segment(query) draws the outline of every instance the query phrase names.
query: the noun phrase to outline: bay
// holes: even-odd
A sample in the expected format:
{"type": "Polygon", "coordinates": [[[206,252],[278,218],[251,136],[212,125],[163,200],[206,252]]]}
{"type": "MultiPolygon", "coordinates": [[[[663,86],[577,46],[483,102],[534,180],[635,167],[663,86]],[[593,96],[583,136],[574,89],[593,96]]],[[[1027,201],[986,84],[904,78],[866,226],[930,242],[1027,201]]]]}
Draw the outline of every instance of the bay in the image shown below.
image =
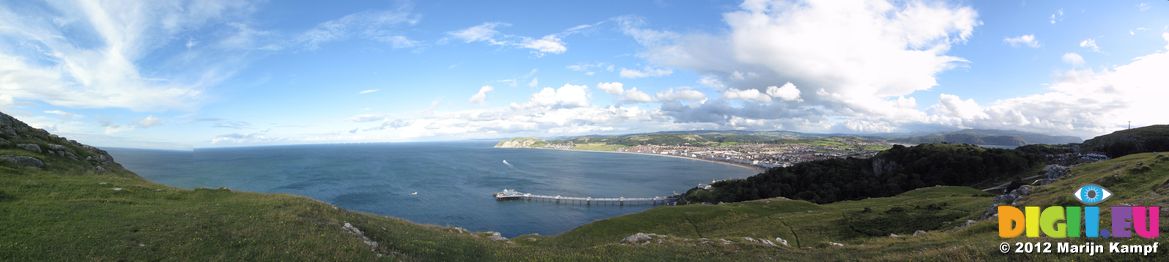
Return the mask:
{"type": "Polygon", "coordinates": [[[652,206],[578,205],[517,201],[496,201],[491,195],[506,188],[534,194],[603,197],[645,197],[670,195],[716,179],[741,178],[755,174],[755,170],[724,164],[660,156],[598,152],[492,148],[495,142],[485,141],[308,145],[202,149],[190,151],[169,151],[113,148],[107,149],[120,164],[149,180],[181,188],[227,188],[239,191],[294,194],[321,200],[343,208],[402,218],[419,223],[461,227],[474,231],[497,231],[508,237],[532,233],[547,235],[558,234],[592,221],[644,210],[652,206]]]}

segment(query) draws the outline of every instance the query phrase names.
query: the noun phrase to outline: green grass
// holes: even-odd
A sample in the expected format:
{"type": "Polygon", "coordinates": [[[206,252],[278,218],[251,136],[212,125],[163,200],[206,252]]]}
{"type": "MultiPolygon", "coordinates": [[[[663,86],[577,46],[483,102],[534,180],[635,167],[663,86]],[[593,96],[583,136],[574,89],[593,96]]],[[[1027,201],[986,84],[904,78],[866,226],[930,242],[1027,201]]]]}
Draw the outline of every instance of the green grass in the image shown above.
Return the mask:
{"type": "Polygon", "coordinates": [[[573,149],[579,150],[598,151],[616,151],[621,148],[626,147],[622,145],[609,144],[601,142],[597,142],[595,143],[581,143],[575,144],[573,149]]]}

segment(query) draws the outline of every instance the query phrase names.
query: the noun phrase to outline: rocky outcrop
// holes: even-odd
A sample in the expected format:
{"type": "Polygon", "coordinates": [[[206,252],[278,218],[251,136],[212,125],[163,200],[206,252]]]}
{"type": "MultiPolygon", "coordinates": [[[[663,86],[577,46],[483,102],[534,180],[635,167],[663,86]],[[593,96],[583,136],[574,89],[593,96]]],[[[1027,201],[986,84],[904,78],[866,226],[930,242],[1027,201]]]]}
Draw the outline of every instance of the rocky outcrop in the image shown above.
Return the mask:
{"type": "Polygon", "coordinates": [[[535,138],[514,138],[507,140],[501,141],[494,146],[500,148],[526,148],[533,147],[537,143],[543,141],[535,138]]]}
{"type": "Polygon", "coordinates": [[[647,243],[656,238],[664,237],[660,235],[649,233],[641,233],[639,232],[626,237],[620,242],[630,244],[643,244],[647,243]]]}
{"type": "Polygon", "coordinates": [[[487,235],[488,239],[496,241],[506,241],[509,239],[508,238],[501,236],[503,235],[499,232],[490,231],[485,233],[489,234],[487,235]]]}
{"type": "Polygon", "coordinates": [[[43,168],[47,165],[43,161],[34,157],[24,156],[14,156],[7,155],[3,156],[0,156],[0,162],[7,163],[19,167],[28,167],[43,168]]]}
{"type": "Polygon", "coordinates": [[[50,168],[57,167],[67,167],[71,170],[76,170],[77,165],[88,167],[91,172],[100,173],[111,172],[129,174],[120,164],[116,163],[106,151],[52,134],[42,129],[34,128],[0,111],[0,149],[8,148],[26,151],[32,154],[19,154],[4,156],[4,160],[0,161],[0,165],[24,167],[50,168]],[[63,163],[47,166],[45,162],[63,163]]]}
{"type": "Polygon", "coordinates": [[[364,244],[370,247],[371,251],[375,251],[376,252],[379,245],[377,242],[372,240],[366,236],[364,234],[361,230],[351,224],[352,223],[345,222],[341,228],[346,232],[352,234],[360,238],[364,244]]]}
{"type": "Polygon", "coordinates": [[[42,151],[38,144],[17,144],[17,148],[18,147],[25,150],[37,153],[41,153],[42,151]]]}

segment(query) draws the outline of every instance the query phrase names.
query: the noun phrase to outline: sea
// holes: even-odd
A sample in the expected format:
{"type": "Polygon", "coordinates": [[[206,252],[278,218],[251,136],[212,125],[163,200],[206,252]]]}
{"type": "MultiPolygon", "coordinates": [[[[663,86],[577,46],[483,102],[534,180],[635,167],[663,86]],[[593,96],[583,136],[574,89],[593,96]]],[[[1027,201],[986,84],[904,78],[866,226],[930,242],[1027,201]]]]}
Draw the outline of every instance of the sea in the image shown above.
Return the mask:
{"type": "Polygon", "coordinates": [[[555,235],[594,221],[641,211],[653,207],[648,205],[581,205],[525,201],[496,201],[491,194],[507,188],[533,194],[593,197],[646,197],[671,195],[717,179],[741,178],[756,174],[756,170],[734,165],[653,155],[532,149],[494,148],[495,141],[441,142],[302,145],[201,149],[178,151],[111,148],[105,149],[123,166],[151,181],[181,188],[227,188],[237,191],[295,194],[321,200],[342,208],[401,218],[418,223],[460,227],[474,231],[495,231],[509,237],[527,234],[555,235]]]}

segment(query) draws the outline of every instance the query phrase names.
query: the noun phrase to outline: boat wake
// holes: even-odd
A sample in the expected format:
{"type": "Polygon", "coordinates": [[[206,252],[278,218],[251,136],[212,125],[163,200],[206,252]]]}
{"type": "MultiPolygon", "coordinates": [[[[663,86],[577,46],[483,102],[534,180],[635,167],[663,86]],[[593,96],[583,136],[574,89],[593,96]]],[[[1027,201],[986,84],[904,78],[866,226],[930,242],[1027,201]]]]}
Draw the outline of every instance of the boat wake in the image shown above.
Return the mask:
{"type": "Polygon", "coordinates": [[[507,166],[511,168],[516,168],[506,160],[502,160],[502,163],[507,166]]]}

